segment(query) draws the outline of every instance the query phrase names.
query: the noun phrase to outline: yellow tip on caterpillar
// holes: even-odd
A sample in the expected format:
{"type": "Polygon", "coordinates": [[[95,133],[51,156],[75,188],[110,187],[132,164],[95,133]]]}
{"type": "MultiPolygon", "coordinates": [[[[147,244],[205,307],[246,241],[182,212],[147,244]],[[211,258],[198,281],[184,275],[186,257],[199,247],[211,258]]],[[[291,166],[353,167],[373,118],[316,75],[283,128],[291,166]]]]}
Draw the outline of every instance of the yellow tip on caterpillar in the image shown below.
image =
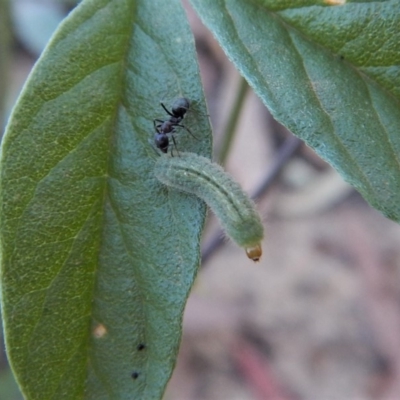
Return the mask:
{"type": "Polygon", "coordinates": [[[260,243],[254,246],[245,248],[246,253],[247,257],[255,262],[258,262],[260,259],[262,255],[262,248],[260,243]]]}

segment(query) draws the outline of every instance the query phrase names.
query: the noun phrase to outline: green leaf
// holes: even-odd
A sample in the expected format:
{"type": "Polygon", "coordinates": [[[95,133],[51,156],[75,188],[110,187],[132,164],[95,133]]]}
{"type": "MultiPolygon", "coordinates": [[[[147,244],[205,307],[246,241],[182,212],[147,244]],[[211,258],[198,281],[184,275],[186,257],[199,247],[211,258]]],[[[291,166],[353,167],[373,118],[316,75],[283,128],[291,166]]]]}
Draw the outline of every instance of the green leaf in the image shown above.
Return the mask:
{"type": "Polygon", "coordinates": [[[302,139],[320,155],[329,162],[374,206],[391,219],[400,221],[400,135],[400,9],[398,0],[366,2],[348,2],[344,5],[328,6],[322,1],[298,0],[275,1],[271,0],[246,1],[242,0],[190,0],[206,25],[211,29],[225,51],[277,119],[302,139]]]}
{"type": "Polygon", "coordinates": [[[195,57],[194,43],[179,0],[112,0],[85,0],[77,7],[60,27],[34,69],[13,112],[2,147],[0,191],[3,306],[7,350],[14,371],[27,399],[159,399],[174,367],[180,339],[183,308],[199,264],[199,241],[205,214],[205,206],[199,199],[164,188],[153,176],[153,165],[158,156],[153,146],[153,119],[167,117],[160,105],[160,99],[168,106],[179,96],[186,96],[193,102],[184,122],[199,140],[195,140],[181,128],[175,135],[179,150],[197,152],[206,156],[211,155],[211,136],[195,57]]]}

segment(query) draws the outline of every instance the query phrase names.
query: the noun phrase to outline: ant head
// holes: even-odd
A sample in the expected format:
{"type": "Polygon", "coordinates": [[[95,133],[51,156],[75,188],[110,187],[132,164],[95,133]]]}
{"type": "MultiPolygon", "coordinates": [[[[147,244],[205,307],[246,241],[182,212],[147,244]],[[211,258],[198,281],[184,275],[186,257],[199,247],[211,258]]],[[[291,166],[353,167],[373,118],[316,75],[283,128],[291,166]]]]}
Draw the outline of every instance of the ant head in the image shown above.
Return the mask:
{"type": "Polygon", "coordinates": [[[179,118],[183,118],[190,106],[190,101],[186,98],[182,97],[175,100],[172,105],[172,113],[175,117],[179,118]]]}

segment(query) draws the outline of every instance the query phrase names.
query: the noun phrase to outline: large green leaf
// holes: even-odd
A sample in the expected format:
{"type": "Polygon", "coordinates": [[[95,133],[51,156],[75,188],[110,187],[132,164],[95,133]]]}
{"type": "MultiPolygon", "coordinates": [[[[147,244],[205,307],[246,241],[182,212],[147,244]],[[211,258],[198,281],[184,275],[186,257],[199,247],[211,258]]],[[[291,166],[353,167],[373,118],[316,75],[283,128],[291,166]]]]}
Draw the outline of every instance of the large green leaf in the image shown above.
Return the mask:
{"type": "Polygon", "coordinates": [[[228,55],[260,96],[276,118],[302,139],[335,167],[374,206],[391,219],[400,221],[400,4],[398,0],[366,1],[354,1],[341,5],[329,6],[323,3],[340,3],[335,1],[287,0],[283,1],[271,0],[190,0],[205,23],[213,32],[228,55]]]}
{"type": "Polygon", "coordinates": [[[1,172],[1,235],[3,306],[7,349],[14,371],[27,399],[156,399],[160,397],[172,371],[179,344],[183,309],[199,263],[199,240],[206,209],[198,199],[166,189],[154,179],[152,170],[157,154],[152,146],[154,118],[167,116],[159,104],[161,99],[169,106],[173,99],[183,95],[192,101],[192,110],[187,113],[185,122],[199,140],[195,140],[182,130],[176,135],[179,151],[194,151],[207,156],[211,154],[211,136],[195,57],[193,40],[179,0],[86,0],[80,4],[60,27],[33,71],[13,112],[2,147],[1,172]]]}

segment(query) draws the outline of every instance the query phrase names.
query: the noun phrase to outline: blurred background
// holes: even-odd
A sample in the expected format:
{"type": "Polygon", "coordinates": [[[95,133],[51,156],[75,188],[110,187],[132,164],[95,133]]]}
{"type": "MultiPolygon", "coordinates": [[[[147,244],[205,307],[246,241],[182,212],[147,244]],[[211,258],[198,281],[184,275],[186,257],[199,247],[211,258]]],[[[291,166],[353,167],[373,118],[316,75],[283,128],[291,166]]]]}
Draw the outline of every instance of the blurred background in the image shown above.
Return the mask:
{"type": "MultiPolygon", "coordinates": [[[[217,43],[201,23],[188,4],[184,2],[195,37],[203,83],[214,133],[215,156],[255,199],[265,222],[266,232],[261,263],[253,264],[242,250],[224,239],[213,216],[209,216],[203,240],[203,262],[185,312],[182,342],[176,368],[165,394],[165,400],[397,400],[400,395],[400,228],[370,207],[331,167],[274,120],[225,56],[217,43]]],[[[9,77],[0,76],[0,110],[7,117],[30,70],[55,28],[77,2],[73,0],[12,0],[10,22],[0,10],[0,66],[8,63],[9,77]],[[7,40],[11,48],[11,57],[4,57],[7,40]],[[12,23],[11,37],[7,37],[6,23],[12,23]]],[[[18,400],[22,398],[10,373],[2,344],[0,352],[0,400],[18,400]]],[[[6,118],[0,118],[2,132],[6,118]]]]}

